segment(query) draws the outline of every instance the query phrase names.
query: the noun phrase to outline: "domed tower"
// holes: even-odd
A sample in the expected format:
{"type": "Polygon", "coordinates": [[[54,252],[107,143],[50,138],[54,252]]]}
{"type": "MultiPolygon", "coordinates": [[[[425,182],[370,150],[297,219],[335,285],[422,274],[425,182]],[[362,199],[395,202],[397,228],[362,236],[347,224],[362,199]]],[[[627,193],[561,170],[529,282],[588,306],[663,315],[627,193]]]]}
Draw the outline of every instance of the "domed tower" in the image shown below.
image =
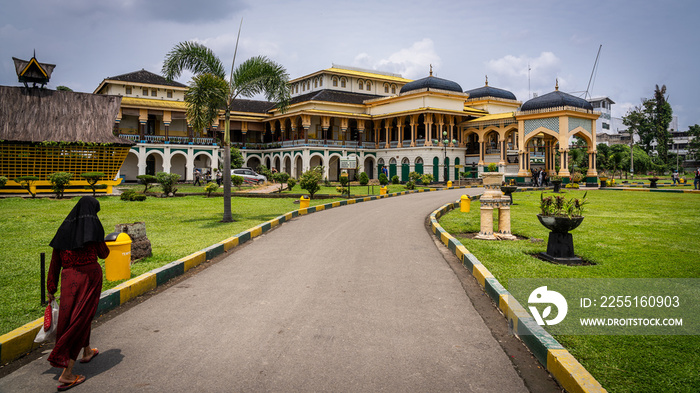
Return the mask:
{"type": "Polygon", "coordinates": [[[400,90],[400,94],[408,93],[408,92],[425,89],[429,90],[441,90],[462,93],[462,88],[458,83],[433,76],[432,71],[432,67],[431,65],[430,76],[410,82],[404,85],[400,90]]]}
{"type": "Polygon", "coordinates": [[[552,175],[556,174],[565,178],[570,177],[569,158],[569,145],[573,137],[577,136],[586,142],[589,166],[586,172],[586,183],[592,185],[597,184],[596,155],[596,138],[595,121],[600,116],[600,112],[594,112],[593,107],[587,100],[559,91],[558,80],[554,91],[534,98],[525,102],[516,114],[521,138],[519,150],[520,158],[520,166],[518,177],[526,177],[531,175],[531,161],[530,156],[533,145],[544,150],[544,157],[545,170],[552,175]],[[557,150],[560,154],[559,161],[559,173],[555,172],[557,150]]]}

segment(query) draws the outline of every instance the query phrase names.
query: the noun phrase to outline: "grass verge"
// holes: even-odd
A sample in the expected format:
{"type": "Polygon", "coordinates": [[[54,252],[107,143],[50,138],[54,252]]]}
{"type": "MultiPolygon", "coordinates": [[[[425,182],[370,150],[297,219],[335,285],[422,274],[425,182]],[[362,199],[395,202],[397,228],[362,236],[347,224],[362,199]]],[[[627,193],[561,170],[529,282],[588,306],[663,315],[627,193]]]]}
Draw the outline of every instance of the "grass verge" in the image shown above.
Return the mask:
{"type": "MultiPolygon", "coordinates": [[[[585,219],[581,226],[572,232],[576,254],[596,264],[588,266],[568,266],[551,264],[534,258],[529,254],[545,251],[548,232],[536,218],[539,208],[540,192],[514,193],[515,206],[511,206],[511,224],[513,233],[530,239],[517,241],[481,241],[468,238],[465,234],[480,231],[479,203],[473,203],[469,213],[461,213],[458,208],[440,218],[440,224],[480,260],[507,289],[510,278],[699,278],[700,272],[700,197],[696,195],[668,193],[635,193],[596,190],[588,192],[589,203],[584,213],[585,219]]],[[[663,391],[700,392],[700,336],[560,336],[555,336],[586,368],[610,392],[656,392],[663,391]]],[[[567,191],[566,198],[582,197],[583,191],[567,191]]],[[[524,305],[528,299],[517,299],[524,305]]]]}
{"type": "MultiPolygon", "coordinates": [[[[207,198],[200,195],[174,198],[149,198],[142,202],[125,202],[116,197],[98,197],[101,204],[100,218],[107,233],[113,232],[115,224],[142,221],[146,223],[147,235],[152,244],[153,255],[131,266],[132,278],[176,260],[299,207],[291,198],[232,198],[233,223],[221,223],[223,207],[221,198],[207,198]]],[[[46,253],[46,267],[48,271],[52,250],[48,245],[62,221],[77,202],[77,198],[58,200],[46,198],[32,199],[9,198],[0,200],[0,236],[1,240],[0,255],[0,335],[8,332],[43,315],[43,308],[40,304],[40,270],[39,253],[46,253]]],[[[110,282],[105,280],[103,284],[103,291],[115,286],[123,281],[110,282]]],[[[330,202],[328,200],[311,200],[311,206],[330,202]]]]}

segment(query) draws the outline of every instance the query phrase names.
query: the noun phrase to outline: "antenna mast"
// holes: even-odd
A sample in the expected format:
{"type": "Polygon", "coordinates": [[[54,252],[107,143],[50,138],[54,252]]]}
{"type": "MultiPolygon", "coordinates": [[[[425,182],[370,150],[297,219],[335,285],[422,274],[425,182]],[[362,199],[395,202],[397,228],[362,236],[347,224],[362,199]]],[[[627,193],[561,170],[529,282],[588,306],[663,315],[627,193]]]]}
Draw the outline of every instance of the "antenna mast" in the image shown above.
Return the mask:
{"type": "Polygon", "coordinates": [[[589,91],[592,79],[597,68],[597,66],[599,59],[600,53],[602,48],[602,44],[601,44],[598,51],[591,74],[585,94],[584,99],[588,99],[589,97],[589,91]]]}

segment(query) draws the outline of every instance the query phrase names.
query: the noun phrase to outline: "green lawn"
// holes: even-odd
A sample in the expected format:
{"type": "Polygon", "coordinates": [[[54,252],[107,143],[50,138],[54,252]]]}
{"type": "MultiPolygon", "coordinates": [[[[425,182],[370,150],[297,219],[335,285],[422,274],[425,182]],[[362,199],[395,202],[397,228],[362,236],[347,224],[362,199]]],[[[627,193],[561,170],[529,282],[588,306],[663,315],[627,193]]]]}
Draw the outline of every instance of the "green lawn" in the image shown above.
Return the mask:
{"type": "MultiPolygon", "coordinates": [[[[147,235],[152,244],[153,255],[133,265],[131,271],[133,277],[176,260],[299,207],[292,198],[232,198],[233,223],[220,223],[223,213],[223,198],[207,198],[202,195],[172,198],[149,198],[143,202],[125,202],[116,197],[98,197],[102,206],[99,215],[107,233],[113,232],[115,224],[142,221],[146,223],[147,235]]],[[[46,253],[47,271],[51,256],[51,249],[48,245],[62,221],[76,203],[78,198],[58,200],[43,198],[34,199],[9,198],[0,200],[0,235],[2,242],[0,254],[0,335],[44,315],[40,302],[40,252],[46,253]]],[[[103,290],[116,286],[121,282],[104,281],[103,290]]],[[[328,199],[311,201],[311,205],[329,203],[328,199]]]]}
{"type": "MultiPolygon", "coordinates": [[[[700,278],[700,195],[689,194],[607,191],[588,191],[589,202],[584,213],[585,219],[581,226],[572,232],[576,254],[596,264],[589,266],[567,266],[550,264],[534,258],[529,254],[545,251],[548,232],[536,218],[539,208],[540,192],[526,192],[513,194],[515,205],[511,207],[512,233],[532,239],[542,239],[543,243],[529,240],[509,241],[482,241],[470,239],[461,234],[479,231],[479,202],[473,203],[469,213],[461,213],[457,208],[441,218],[440,223],[483,263],[507,289],[510,278],[538,278],[542,277],[565,278],[700,278]]],[[[700,336],[582,336],[556,336],[608,391],[619,392],[700,391],[700,336]]],[[[583,196],[583,191],[567,191],[566,198],[583,196]]],[[[524,305],[528,299],[517,299],[524,305]]]]}

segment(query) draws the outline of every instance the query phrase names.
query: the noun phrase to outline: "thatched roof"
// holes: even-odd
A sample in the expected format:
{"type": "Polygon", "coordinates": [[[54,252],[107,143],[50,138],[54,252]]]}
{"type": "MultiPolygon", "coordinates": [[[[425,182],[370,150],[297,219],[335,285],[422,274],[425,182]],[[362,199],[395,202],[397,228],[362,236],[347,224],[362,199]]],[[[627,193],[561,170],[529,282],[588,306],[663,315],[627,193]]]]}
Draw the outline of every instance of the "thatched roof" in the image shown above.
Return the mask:
{"type": "Polygon", "coordinates": [[[70,142],[109,143],[123,145],[133,145],[133,142],[114,136],[112,130],[121,102],[122,97],[33,88],[0,86],[0,141],[41,142],[45,141],[70,142]]]}

